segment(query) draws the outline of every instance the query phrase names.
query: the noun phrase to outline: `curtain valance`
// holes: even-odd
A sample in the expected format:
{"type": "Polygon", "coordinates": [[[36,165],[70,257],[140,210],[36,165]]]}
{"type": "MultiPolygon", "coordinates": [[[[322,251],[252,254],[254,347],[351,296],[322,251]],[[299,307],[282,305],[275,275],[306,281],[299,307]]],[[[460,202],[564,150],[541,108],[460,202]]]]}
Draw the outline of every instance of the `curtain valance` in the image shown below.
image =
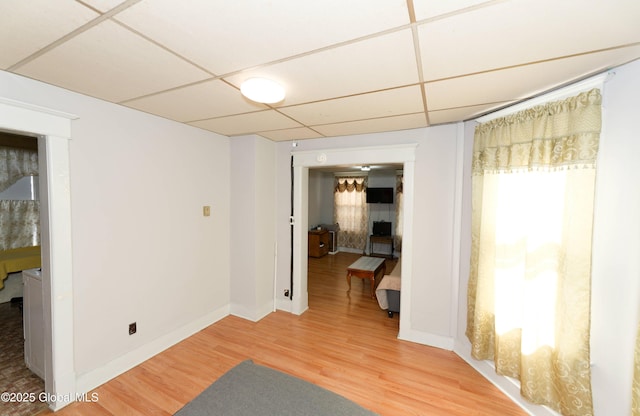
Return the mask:
{"type": "Polygon", "coordinates": [[[336,177],[335,192],[352,192],[354,191],[361,192],[366,190],[367,182],[367,177],[336,177]]]}
{"type": "Polygon", "coordinates": [[[476,127],[475,135],[473,165],[473,175],[488,173],[543,169],[554,170],[584,166],[595,167],[601,127],[601,94],[597,88],[568,99],[534,107],[506,117],[496,119],[476,127]]]}

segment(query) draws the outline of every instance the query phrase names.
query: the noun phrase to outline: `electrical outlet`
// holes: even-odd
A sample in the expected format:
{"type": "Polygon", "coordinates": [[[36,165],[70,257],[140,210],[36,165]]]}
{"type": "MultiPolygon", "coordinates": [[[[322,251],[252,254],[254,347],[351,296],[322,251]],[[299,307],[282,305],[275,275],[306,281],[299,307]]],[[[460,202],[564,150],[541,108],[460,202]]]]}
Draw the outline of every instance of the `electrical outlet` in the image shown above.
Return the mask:
{"type": "Polygon", "coordinates": [[[285,289],[284,292],[284,296],[287,297],[288,297],[290,292],[289,293],[289,289],[285,289]]]}
{"type": "Polygon", "coordinates": [[[132,322],[134,323],[129,324],[129,335],[131,335],[135,334],[137,330],[137,326],[136,322],[132,322]]]}

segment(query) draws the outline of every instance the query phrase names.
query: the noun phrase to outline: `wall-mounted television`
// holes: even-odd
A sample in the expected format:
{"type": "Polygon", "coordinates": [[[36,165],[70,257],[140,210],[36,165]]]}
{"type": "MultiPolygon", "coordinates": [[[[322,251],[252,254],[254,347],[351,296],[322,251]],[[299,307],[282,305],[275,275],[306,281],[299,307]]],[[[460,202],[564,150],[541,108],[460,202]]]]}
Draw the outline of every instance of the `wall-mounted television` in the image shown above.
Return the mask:
{"type": "Polygon", "coordinates": [[[386,187],[372,188],[371,187],[366,189],[366,203],[374,203],[393,204],[394,189],[390,187],[386,187]]]}

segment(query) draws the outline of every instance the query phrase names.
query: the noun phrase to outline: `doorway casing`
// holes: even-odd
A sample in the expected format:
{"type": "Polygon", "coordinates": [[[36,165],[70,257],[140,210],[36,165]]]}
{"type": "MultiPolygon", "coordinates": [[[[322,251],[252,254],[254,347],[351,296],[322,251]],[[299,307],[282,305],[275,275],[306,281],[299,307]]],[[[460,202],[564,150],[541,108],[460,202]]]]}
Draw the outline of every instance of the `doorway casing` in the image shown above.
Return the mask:
{"type": "Polygon", "coordinates": [[[70,190],[69,181],[69,141],[71,137],[71,121],[78,118],[74,115],[9,99],[0,97],[0,129],[26,135],[38,137],[38,147],[40,170],[41,214],[41,239],[43,294],[45,317],[45,388],[50,409],[57,410],[75,400],[76,390],[76,376],[74,366],[73,331],[73,297],[70,190]]]}
{"type": "Polygon", "coordinates": [[[410,330],[411,296],[405,295],[411,293],[413,244],[413,217],[415,156],[417,144],[334,149],[325,149],[309,151],[292,151],[294,180],[293,187],[293,204],[294,208],[293,223],[293,286],[292,313],[301,314],[308,309],[308,273],[306,260],[308,255],[308,188],[309,168],[351,165],[393,164],[403,164],[404,183],[403,188],[403,248],[401,257],[402,267],[401,305],[400,316],[400,336],[410,330]]]}

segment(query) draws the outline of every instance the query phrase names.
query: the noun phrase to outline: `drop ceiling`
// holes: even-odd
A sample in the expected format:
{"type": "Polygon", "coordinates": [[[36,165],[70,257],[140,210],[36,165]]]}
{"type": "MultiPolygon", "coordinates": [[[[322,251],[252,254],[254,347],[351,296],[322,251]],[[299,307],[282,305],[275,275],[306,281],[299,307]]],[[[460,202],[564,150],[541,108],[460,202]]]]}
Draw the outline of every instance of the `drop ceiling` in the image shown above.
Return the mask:
{"type": "Polygon", "coordinates": [[[636,0],[321,0],[3,0],[0,4],[0,69],[228,136],[256,134],[275,141],[296,140],[417,128],[469,119],[640,58],[640,1],[636,0]],[[282,83],[288,92],[284,101],[271,105],[256,104],[242,97],[239,91],[242,80],[261,75],[282,83]]]}

